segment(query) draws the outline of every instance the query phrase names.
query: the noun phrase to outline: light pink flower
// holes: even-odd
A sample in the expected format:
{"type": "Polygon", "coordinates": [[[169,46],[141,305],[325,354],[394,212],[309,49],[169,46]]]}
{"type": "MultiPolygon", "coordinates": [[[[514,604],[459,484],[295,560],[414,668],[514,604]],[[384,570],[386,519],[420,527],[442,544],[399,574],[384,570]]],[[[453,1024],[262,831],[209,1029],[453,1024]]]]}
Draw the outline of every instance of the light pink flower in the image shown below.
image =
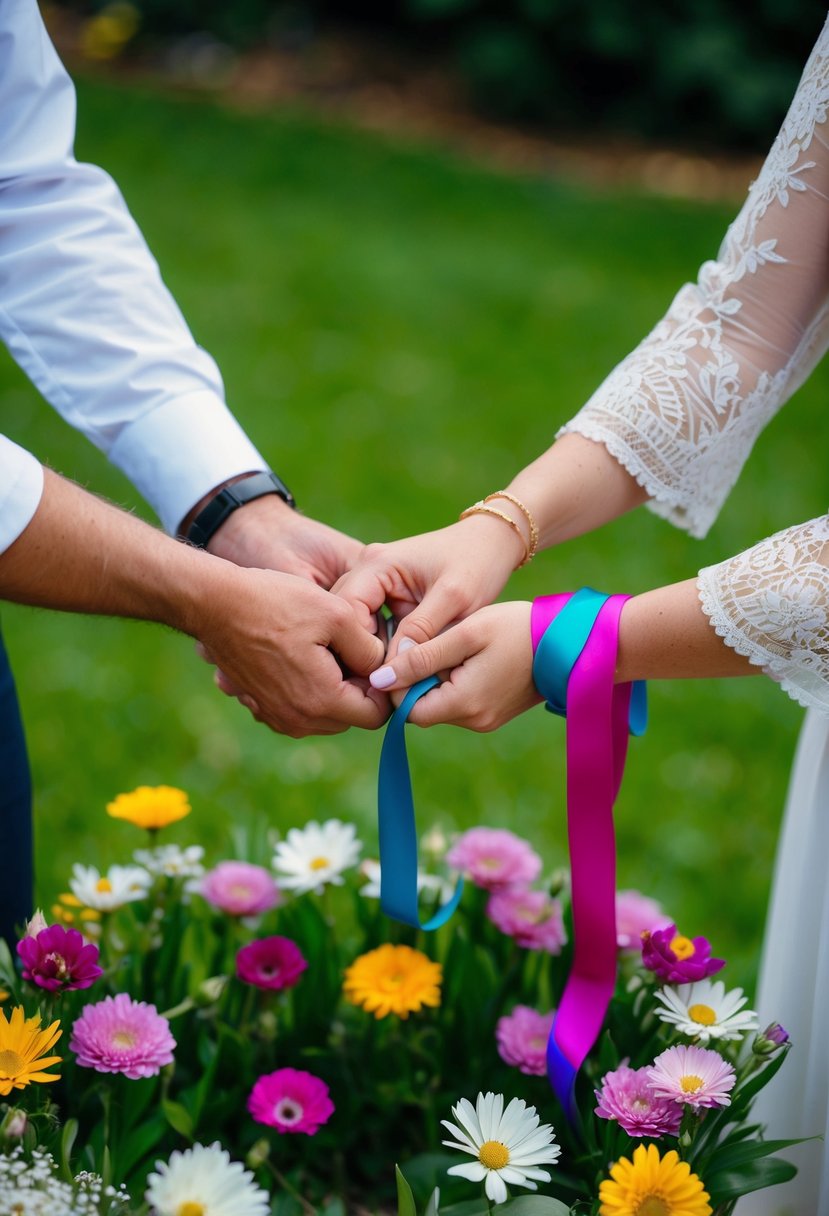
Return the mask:
{"type": "Polygon", "coordinates": [[[504,933],[514,938],[517,944],[530,950],[542,950],[554,955],[559,954],[567,940],[560,903],[545,892],[519,888],[492,892],[486,910],[487,917],[504,933]]]}
{"type": "Polygon", "coordinates": [[[200,889],[204,898],[213,905],[229,915],[241,917],[258,915],[275,907],[280,901],[280,892],[272,876],[265,868],[242,861],[223,861],[203,876],[200,889]]]}
{"type": "Polygon", "coordinates": [[[649,1068],[632,1069],[624,1063],[616,1071],[608,1072],[602,1079],[602,1089],[594,1092],[598,1103],[595,1112],[599,1117],[616,1121],[632,1137],[658,1138],[664,1135],[678,1136],[683,1110],[682,1105],[671,1099],[657,1096],[649,1079],[649,1068]]]}
{"type": "Polygon", "coordinates": [[[672,922],[663,912],[659,903],[635,890],[623,890],[616,893],[616,923],[618,948],[622,950],[640,950],[642,933],[664,928],[672,922]]]}
{"type": "Polygon", "coordinates": [[[716,1052],[693,1045],[681,1045],[672,1047],[661,1053],[655,1060],[653,1066],[647,1069],[648,1078],[657,1096],[671,1099],[677,1103],[698,1107],[729,1106],[731,1101],[729,1095],[736,1082],[735,1069],[716,1052]]]}
{"type": "Polygon", "coordinates": [[[236,958],[237,977],[244,982],[262,989],[279,990],[294,986],[308,965],[299,948],[290,938],[274,935],[254,941],[238,950],[236,958]]]}
{"type": "Polygon", "coordinates": [[[508,1064],[517,1067],[526,1075],[542,1076],[546,1074],[546,1052],[549,1035],[554,1019],[554,1010],[545,1015],[527,1006],[517,1005],[510,1014],[500,1018],[495,1031],[499,1056],[508,1064]]]}
{"type": "Polygon", "coordinates": [[[469,877],[474,884],[488,890],[496,890],[503,887],[530,883],[537,878],[541,870],[541,859],[526,841],[507,830],[476,827],[462,834],[455,842],[446,857],[447,865],[469,877]]]}
{"type": "Polygon", "coordinates": [[[79,1065],[107,1073],[122,1073],[131,1080],[157,1075],[161,1067],[172,1062],[176,1042],[171,1033],[169,1023],[152,1004],[134,1001],[128,994],[122,993],[86,1007],[74,1024],[69,1046],[76,1053],[79,1065]]]}
{"type": "Polygon", "coordinates": [[[247,1108],[255,1121],[274,1128],[280,1133],[301,1132],[312,1136],[329,1120],[335,1108],[329,1096],[328,1086],[319,1078],[308,1072],[291,1068],[283,1068],[258,1078],[248,1099],[247,1108]]]}

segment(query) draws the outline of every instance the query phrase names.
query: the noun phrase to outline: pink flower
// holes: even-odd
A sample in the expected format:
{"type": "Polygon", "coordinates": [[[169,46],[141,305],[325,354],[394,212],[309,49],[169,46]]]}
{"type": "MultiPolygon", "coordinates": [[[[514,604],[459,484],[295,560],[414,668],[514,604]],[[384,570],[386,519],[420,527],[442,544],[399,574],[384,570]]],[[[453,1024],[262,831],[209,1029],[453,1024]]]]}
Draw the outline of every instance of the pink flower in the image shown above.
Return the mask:
{"type": "Polygon", "coordinates": [[[640,950],[642,933],[664,928],[670,924],[670,918],[664,914],[659,903],[635,890],[617,891],[616,900],[616,922],[618,947],[622,950],[640,950]]]}
{"type": "Polygon", "coordinates": [[[554,955],[559,954],[567,940],[560,903],[543,891],[535,891],[524,888],[496,891],[490,896],[486,911],[488,918],[505,934],[514,938],[517,944],[530,950],[543,950],[554,955]]]}
{"type": "Polygon", "coordinates": [[[506,830],[477,827],[462,834],[453,845],[446,856],[446,861],[449,866],[464,873],[476,885],[488,890],[496,890],[505,886],[528,883],[536,879],[541,869],[541,859],[526,841],[506,830]]]}
{"type": "Polygon", "coordinates": [[[695,982],[716,973],[725,965],[725,961],[711,958],[711,945],[705,937],[690,939],[677,933],[675,924],[670,924],[665,928],[642,934],[642,961],[644,966],[655,973],[664,982],[681,984],[695,982]]]}
{"type": "Polygon", "coordinates": [[[262,1076],[256,1082],[248,1099],[247,1108],[255,1121],[274,1128],[282,1134],[290,1132],[303,1132],[312,1136],[329,1120],[335,1108],[329,1096],[328,1086],[320,1079],[308,1072],[291,1068],[284,1068],[262,1076]]]}
{"type": "Polygon", "coordinates": [[[17,952],[23,964],[23,978],[44,989],[55,991],[67,989],[86,989],[104,973],[98,964],[99,952],[97,945],[86,944],[81,933],[75,929],[66,929],[59,924],[39,930],[36,936],[28,936],[17,942],[17,952]]]}
{"type": "Polygon", "coordinates": [[[161,1067],[172,1062],[176,1042],[171,1033],[168,1021],[150,1004],[134,1001],[128,994],[122,993],[85,1008],[74,1024],[69,1046],[76,1053],[79,1065],[107,1073],[122,1073],[131,1080],[157,1075],[161,1067]]]}
{"type": "Polygon", "coordinates": [[[500,1018],[496,1026],[496,1039],[499,1056],[508,1064],[517,1067],[526,1075],[544,1076],[547,1072],[546,1055],[547,1044],[554,1017],[554,1010],[545,1015],[527,1006],[517,1005],[511,1014],[500,1018]]]}
{"type": "Polygon", "coordinates": [[[277,886],[268,870],[263,867],[240,861],[224,861],[205,874],[201,883],[201,893],[206,900],[229,915],[241,917],[258,915],[275,907],[280,901],[280,894],[277,886]]]}
{"type": "Polygon", "coordinates": [[[240,949],[236,957],[237,976],[242,981],[262,989],[279,990],[294,986],[308,965],[297,945],[290,939],[276,935],[256,940],[240,949]]]}
{"type": "Polygon", "coordinates": [[[598,1103],[595,1112],[599,1117],[616,1121],[629,1136],[656,1138],[666,1135],[678,1136],[683,1114],[682,1105],[669,1098],[657,1096],[650,1082],[648,1068],[632,1069],[624,1062],[617,1070],[607,1073],[602,1079],[602,1089],[594,1092],[598,1103]]]}
{"type": "Polygon", "coordinates": [[[736,1081],[735,1069],[716,1052],[696,1046],[681,1045],[669,1048],[656,1058],[652,1067],[645,1070],[656,1096],[672,1099],[675,1103],[698,1107],[729,1106],[730,1102],[729,1094],[736,1081]]]}

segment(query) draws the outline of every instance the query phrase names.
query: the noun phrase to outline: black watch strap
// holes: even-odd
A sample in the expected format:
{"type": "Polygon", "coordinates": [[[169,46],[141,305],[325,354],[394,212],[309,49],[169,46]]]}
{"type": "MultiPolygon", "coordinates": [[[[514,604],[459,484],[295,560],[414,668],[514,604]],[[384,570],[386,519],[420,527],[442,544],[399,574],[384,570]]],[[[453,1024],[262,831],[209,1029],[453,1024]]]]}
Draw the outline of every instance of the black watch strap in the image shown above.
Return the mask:
{"type": "Polygon", "coordinates": [[[270,494],[277,494],[292,508],[297,507],[289,488],[271,471],[256,473],[218,491],[196,517],[185,534],[185,539],[197,547],[204,548],[232,512],[247,503],[270,494]]]}

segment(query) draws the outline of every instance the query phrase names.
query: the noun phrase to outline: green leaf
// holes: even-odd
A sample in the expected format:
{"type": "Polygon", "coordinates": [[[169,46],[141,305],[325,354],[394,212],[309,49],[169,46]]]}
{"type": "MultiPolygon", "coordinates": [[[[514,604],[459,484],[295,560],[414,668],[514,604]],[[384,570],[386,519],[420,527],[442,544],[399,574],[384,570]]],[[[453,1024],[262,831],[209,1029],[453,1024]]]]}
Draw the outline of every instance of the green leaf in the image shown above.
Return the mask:
{"type": "Polygon", "coordinates": [[[441,1216],[488,1216],[488,1210],[486,1202],[482,1197],[478,1199],[465,1201],[453,1205],[441,1211],[441,1216]]]}
{"type": "Polygon", "coordinates": [[[561,1201],[552,1197],[536,1195],[525,1195],[514,1198],[499,1206],[499,1216],[569,1216],[570,1209],[561,1201]]]}
{"type": "Polygon", "coordinates": [[[143,1157],[153,1150],[167,1131],[168,1122],[160,1113],[156,1113],[121,1139],[119,1146],[118,1155],[119,1173],[121,1177],[126,1177],[143,1157]]]}
{"type": "Polygon", "coordinates": [[[440,1191],[438,1187],[435,1187],[429,1199],[423,1216],[440,1216],[439,1209],[439,1205],[440,1191]]]}
{"type": "Polygon", "coordinates": [[[796,1166],[779,1158],[768,1157],[760,1160],[749,1161],[727,1170],[716,1171],[704,1179],[705,1185],[714,1206],[764,1188],[788,1181],[797,1174],[796,1166]]]}
{"type": "Polygon", "coordinates": [[[64,1179],[71,1183],[74,1177],[70,1162],[73,1147],[78,1134],[79,1126],[78,1119],[70,1118],[65,1122],[61,1136],[60,1145],[60,1157],[61,1173],[64,1179]]]}
{"type": "Polygon", "coordinates": [[[784,1050],[774,1057],[769,1064],[740,1087],[733,1104],[734,1109],[738,1108],[747,1110],[756,1095],[763,1089],[779,1070],[787,1056],[788,1051],[784,1050]]]}
{"type": "Polygon", "coordinates": [[[795,1138],[793,1139],[765,1140],[756,1140],[749,1142],[739,1142],[727,1145],[713,1154],[708,1163],[708,1172],[714,1174],[740,1166],[747,1162],[763,1158],[802,1142],[806,1138],[795,1138]]]}
{"type": "Polygon", "coordinates": [[[398,1209],[398,1216],[417,1216],[416,1208],[412,1191],[404,1176],[397,1165],[395,1165],[395,1171],[397,1187],[398,1209]]]}
{"type": "Polygon", "coordinates": [[[172,1128],[188,1140],[192,1140],[193,1122],[191,1115],[181,1103],[167,1099],[163,1099],[161,1105],[165,1117],[172,1128]]]}
{"type": "Polygon", "coordinates": [[[343,1201],[339,1198],[334,1198],[327,1201],[320,1212],[320,1216],[346,1216],[346,1210],[343,1201]]]}

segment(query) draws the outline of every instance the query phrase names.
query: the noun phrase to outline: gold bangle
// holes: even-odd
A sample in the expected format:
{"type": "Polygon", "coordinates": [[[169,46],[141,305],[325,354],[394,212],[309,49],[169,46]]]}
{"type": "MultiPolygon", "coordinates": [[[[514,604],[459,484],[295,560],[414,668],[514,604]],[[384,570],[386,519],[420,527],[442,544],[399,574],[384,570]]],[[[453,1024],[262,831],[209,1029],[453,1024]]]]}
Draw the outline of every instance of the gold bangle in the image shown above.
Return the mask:
{"type": "Polygon", "coordinates": [[[530,558],[529,548],[519,525],[514,519],[505,513],[486,504],[485,500],[481,500],[461,512],[458,519],[462,520],[474,514],[478,513],[490,515],[503,521],[514,531],[521,541],[525,548],[525,556],[516,568],[525,565],[530,558]]]}
{"type": "Polygon", "coordinates": [[[531,513],[524,503],[508,491],[498,491],[487,496],[482,502],[488,503],[493,499],[502,498],[513,504],[526,518],[529,530],[529,540],[527,556],[523,564],[527,564],[535,555],[538,549],[539,541],[539,530],[531,513]]]}

